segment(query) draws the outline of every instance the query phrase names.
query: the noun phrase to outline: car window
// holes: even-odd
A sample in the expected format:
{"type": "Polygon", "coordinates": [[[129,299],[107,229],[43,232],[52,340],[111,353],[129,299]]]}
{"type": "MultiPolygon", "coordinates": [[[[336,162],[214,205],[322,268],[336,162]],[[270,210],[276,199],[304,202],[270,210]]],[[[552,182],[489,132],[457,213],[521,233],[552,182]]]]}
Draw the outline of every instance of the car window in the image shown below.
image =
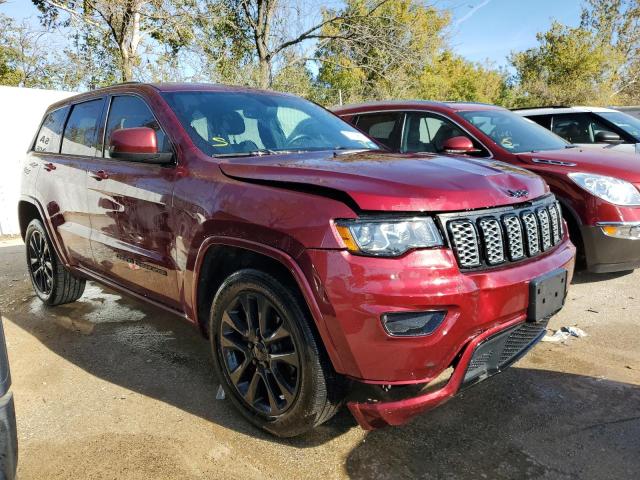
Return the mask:
{"type": "Polygon", "coordinates": [[[160,152],[166,152],[170,151],[169,143],[166,134],[163,132],[150,109],[147,105],[141,98],[134,96],[120,96],[112,98],[107,124],[105,136],[105,141],[104,156],[109,158],[109,146],[111,135],[115,130],[126,128],[146,127],[151,128],[156,131],[157,143],[160,152]]]}
{"type": "Polygon", "coordinates": [[[547,129],[551,130],[552,116],[550,115],[535,115],[531,116],[527,115],[526,118],[528,118],[532,120],[541,126],[547,129]]]}
{"type": "Polygon", "coordinates": [[[566,140],[572,143],[576,143],[587,144],[596,143],[596,135],[601,132],[617,134],[610,127],[599,121],[594,116],[589,113],[570,113],[568,114],[555,114],[553,120],[553,126],[552,131],[566,140]]]}
{"type": "Polygon", "coordinates": [[[99,99],[74,105],[64,130],[61,152],[65,154],[89,156],[94,156],[97,150],[99,118],[102,112],[103,100],[99,99]]]}
{"type": "Polygon", "coordinates": [[[394,150],[400,149],[400,135],[402,127],[402,114],[398,112],[389,112],[385,113],[362,114],[357,118],[356,126],[365,133],[379,142],[394,150]]]}
{"type": "Polygon", "coordinates": [[[39,152],[58,153],[60,149],[61,137],[68,108],[64,107],[51,112],[46,115],[44,119],[35,141],[34,150],[39,152]]]}
{"type": "Polygon", "coordinates": [[[560,149],[564,149],[568,145],[563,139],[532,121],[506,110],[497,109],[493,110],[458,111],[458,114],[487,136],[503,149],[511,153],[516,153],[560,149]]]}
{"type": "Polygon", "coordinates": [[[243,156],[252,155],[259,151],[263,153],[281,152],[286,153],[340,149],[378,149],[376,144],[352,126],[314,103],[289,95],[235,91],[181,91],[163,93],[163,97],[175,113],[188,134],[199,149],[212,156],[243,156]]]}
{"type": "Polygon", "coordinates": [[[640,120],[633,116],[623,112],[600,112],[599,115],[631,135],[636,140],[640,140],[640,120]]]}
{"type": "Polygon", "coordinates": [[[488,152],[474,139],[469,135],[460,127],[451,121],[439,115],[428,113],[416,113],[408,113],[404,132],[402,146],[402,152],[421,152],[440,153],[444,151],[444,142],[452,137],[463,136],[469,138],[479,151],[473,155],[484,156],[488,156],[488,152]]]}

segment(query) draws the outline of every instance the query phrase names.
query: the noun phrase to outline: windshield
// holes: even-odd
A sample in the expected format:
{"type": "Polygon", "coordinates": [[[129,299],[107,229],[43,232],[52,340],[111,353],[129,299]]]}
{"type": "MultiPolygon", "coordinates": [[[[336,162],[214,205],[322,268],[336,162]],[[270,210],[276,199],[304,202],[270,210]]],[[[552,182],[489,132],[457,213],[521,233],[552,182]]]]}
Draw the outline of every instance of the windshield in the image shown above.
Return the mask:
{"type": "Polygon", "coordinates": [[[564,149],[569,145],[566,141],[530,120],[526,119],[508,111],[496,110],[483,110],[481,111],[473,111],[459,112],[459,114],[503,148],[512,153],[518,153],[547,150],[564,149]]]}
{"type": "Polygon", "coordinates": [[[297,97],[261,92],[242,92],[186,91],[182,92],[169,92],[162,94],[196,145],[205,153],[212,156],[235,156],[322,150],[379,149],[378,145],[353,127],[317,105],[297,97]]]}
{"type": "Polygon", "coordinates": [[[598,112],[598,114],[632,136],[638,141],[640,138],[640,120],[632,116],[622,112],[598,112]]]}

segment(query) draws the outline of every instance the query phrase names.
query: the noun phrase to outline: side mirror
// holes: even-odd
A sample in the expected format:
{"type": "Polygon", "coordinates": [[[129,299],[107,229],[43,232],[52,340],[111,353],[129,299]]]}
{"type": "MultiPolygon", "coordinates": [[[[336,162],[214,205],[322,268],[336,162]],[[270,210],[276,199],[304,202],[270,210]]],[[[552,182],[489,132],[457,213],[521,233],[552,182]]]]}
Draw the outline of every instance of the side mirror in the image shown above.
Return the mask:
{"type": "Polygon", "coordinates": [[[621,139],[619,135],[613,132],[607,131],[599,131],[595,136],[595,143],[606,143],[611,144],[620,143],[621,139]]]}
{"type": "Polygon", "coordinates": [[[170,163],[173,159],[173,153],[158,152],[157,139],[156,133],[153,129],[146,127],[135,127],[115,130],[111,135],[109,142],[109,151],[110,157],[130,161],[135,161],[162,164],[170,163]]]}
{"type": "Polygon", "coordinates": [[[443,142],[443,151],[447,153],[458,154],[464,154],[468,153],[475,152],[478,150],[474,146],[472,141],[468,137],[462,136],[456,136],[448,139],[443,142]]]}

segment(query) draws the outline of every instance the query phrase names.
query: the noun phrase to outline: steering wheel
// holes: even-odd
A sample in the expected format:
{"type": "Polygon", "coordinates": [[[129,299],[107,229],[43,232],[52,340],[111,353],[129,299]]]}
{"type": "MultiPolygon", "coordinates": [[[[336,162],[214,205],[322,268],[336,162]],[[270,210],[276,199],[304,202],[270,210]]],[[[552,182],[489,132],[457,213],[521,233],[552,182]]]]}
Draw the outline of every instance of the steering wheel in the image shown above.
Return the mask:
{"type": "Polygon", "coordinates": [[[301,146],[300,143],[302,141],[313,141],[313,139],[310,135],[303,133],[296,135],[292,138],[291,138],[286,141],[286,146],[289,147],[303,146],[307,146],[304,142],[301,146]]]}

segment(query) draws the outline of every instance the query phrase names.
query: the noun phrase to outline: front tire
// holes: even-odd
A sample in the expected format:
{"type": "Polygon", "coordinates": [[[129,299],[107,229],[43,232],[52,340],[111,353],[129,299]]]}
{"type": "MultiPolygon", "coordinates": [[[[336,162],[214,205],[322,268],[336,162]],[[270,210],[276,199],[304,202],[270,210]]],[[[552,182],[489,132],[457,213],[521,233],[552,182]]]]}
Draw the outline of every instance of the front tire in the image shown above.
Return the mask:
{"type": "Polygon", "coordinates": [[[74,277],[64,266],[57,256],[53,248],[42,223],[37,219],[33,219],[26,229],[25,239],[27,265],[34,290],[40,299],[48,306],[55,306],[75,301],[82,296],[85,288],[85,280],[74,277]]]}
{"type": "Polygon", "coordinates": [[[340,406],[338,382],[311,326],[311,321],[300,299],[276,279],[261,271],[246,269],[237,272],[228,277],[217,292],[212,305],[210,319],[210,337],[215,369],[227,396],[238,410],[253,424],[279,437],[291,437],[303,434],[331,418],[340,406]]]}

